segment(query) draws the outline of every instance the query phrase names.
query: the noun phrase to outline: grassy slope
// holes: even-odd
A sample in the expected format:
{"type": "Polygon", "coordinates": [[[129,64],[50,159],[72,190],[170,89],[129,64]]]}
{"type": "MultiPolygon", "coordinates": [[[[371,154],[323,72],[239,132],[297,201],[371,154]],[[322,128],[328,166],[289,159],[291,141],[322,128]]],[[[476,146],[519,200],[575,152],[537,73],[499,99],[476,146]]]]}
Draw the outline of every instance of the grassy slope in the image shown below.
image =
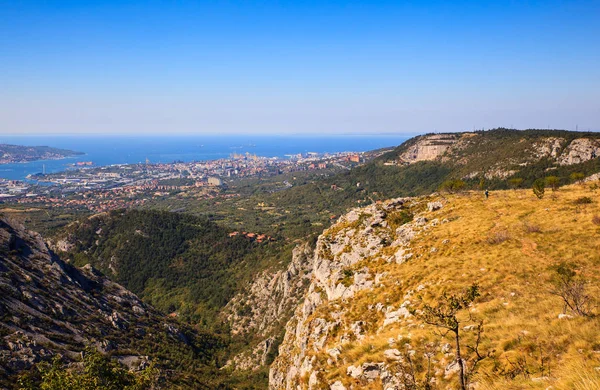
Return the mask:
{"type": "MultiPolygon", "coordinates": [[[[343,349],[340,359],[347,362],[327,371],[329,382],[342,378],[347,382],[346,369],[349,365],[383,360],[383,351],[390,348],[387,341],[392,337],[403,336],[403,343],[410,342],[411,348],[421,352],[427,342],[453,342],[435,333],[435,329],[413,318],[377,331],[384,319],[368,310],[368,306],[378,302],[397,307],[404,301],[405,292],[424,285],[423,300],[432,302],[445,291],[453,292],[475,283],[480,284],[482,295],[471,310],[474,317],[486,321],[482,351],[493,351],[493,358],[482,361],[477,379],[484,389],[546,388],[551,384],[557,389],[595,389],[600,387],[600,373],[593,368],[600,366],[600,330],[600,318],[557,319],[563,308],[560,298],[550,294],[551,267],[561,261],[576,262],[582,274],[592,282],[589,287],[592,295],[598,298],[600,275],[600,226],[592,222],[594,215],[600,215],[597,190],[592,191],[589,184],[566,187],[539,200],[528,190],[492,192],[490,199],[486,200],[476,193],[449,196],[443,209],[429,214],[428,218],[449,219],[449,223],[442,224],[420,235],[411,245],[415,257],[402,265],[390,264],[374,259],[367,259],[355,265],[356,270],[368,264],[372,272],[387,272],[386,285],[371,291],[363,291],[342,306],[350,312],[347,322],[365,319],[368,336],[364,341],[352,343],[343,349]],[[509,239],[492,245],[488,240],[495,237],[497,232],[507,232],[509,239]],[[584,196],[593,197],[593,204],[575,205],[574,200],[584,196]],[[531,380],[547,376],[547,380],[531,380]],[[431,247],[439,250],[432,253],[431,247]]],[[[464,343],[473,343],[473,332],[463,332],[464,343]]],[[[462,312],[461,317],[465,325],[474,323],[462,312]]],[[[318,316],[327,315],[329,307],[322,307],[318,316]]],[[[381,388],[375,382],[371,387],[363,383],[362,388],[381,388]]],[[[439,381],[454,384],[456,379],[445,379],[439,381]]],[[[439,354],[434,358],[444,362],[445,358],[439,354]]],[[[324,353],[318,360],[325,361],[328,356],[324,353]]],[[[322,350],[334,347],[334,342],[322,350]]]]}

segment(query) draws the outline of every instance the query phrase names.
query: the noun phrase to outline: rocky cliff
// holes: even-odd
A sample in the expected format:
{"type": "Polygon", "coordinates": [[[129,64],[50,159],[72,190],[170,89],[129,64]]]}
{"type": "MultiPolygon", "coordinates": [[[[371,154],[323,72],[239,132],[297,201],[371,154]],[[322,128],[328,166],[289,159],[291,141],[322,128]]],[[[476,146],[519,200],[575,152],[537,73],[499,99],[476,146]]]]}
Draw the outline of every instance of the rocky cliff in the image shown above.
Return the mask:
{"type": "Polygon", "coordinates": [[[594,264],[600,260],[600,242],[597,237],[600,209],[597,201],[587,201],[597,192],[598,182],[562,188],[552,199],[539,200],[529,191],[496,191],[486,200],[476,193],[459,195],[395,199],[351,211],[319,237],[312,261],[312,280],[303,300],[286,326],[286,333],[270,372],[269,389],[371,389],[458,388],[459,365],[453,336],[424,320],[424,304],[436,305],[473,283],[479,286],[482,296],[457,315],[463,364],[471,385],[489,389],[517,388],[562,389],[576,388],[584,379],[590,388],[600,383],[598,329],[600,319],[596,316],[582,316],[565,307],[558,296],[551,293],[559,261],[575,264],[589,294],[597,294],[600,272],[594,264]]]}
{"type": "Polygon", "coordinates": [[[271,363],[267,357],[275,354],[275,350],[278,346],[276,342],[277,338],[281,337],[282,329],[305,292],[311,279],[311,269],[313,252],[309,243],[305,242],[300,244],[293,250],[291,263],[283,270],[267,270],[258,275],[245,291],[237,294],[224,309],[224,314],[231,327],[232,334],[246,336],[251,334],[256,341],[250,349],[232,358],[229,364],[238,369],[244,370],[251,369],[256,370],[271,363]]]}
{"type": "Polygon", "coordinates": [[[560,165],[569,165],[578,164],[595,158],[600,157],[600,140],[587,138],[579,138],[570,142],[559,156],[556,156],[557,160],[560,165]]]}
{"type": "MultiPolygon", "coordinates": [[[[379,317],[379,313],[385,313],[384,326],[410,316],[407,306],[408,301],[397,307],[387,306],[380,302],[369,307],[373,315],[364,319],[352,318],[344,307],[360,293],[384,287],[388,272],[379,272],[382,264],[402,264],[413,256],[410,243],[419,232],[441,222],[437,220],[427,226],[427,219],[421,215],[411,223],[413,210],[428,207],[432,210],[442,208],[442,202],[433,201],[426,205],[422,201],[413,199],[395,199],[379,204],[375,204],[362,209],[356,209],[343,216],[337,224],[325,232],[318,240],[312,265],[313,279],[305,298],[286,327],[286,336],[279,350],[280,355],[272,366],[270,374],[270,387],[274,389],[294,389],[298,386],[316,389],[327,385],[327,367],[336,365],[341,352],[351,343],[366,339],[366,329],[373,326],[372,320],[379,317]],[[317,354],[326,355],[326,361],[317,361],[317,354]]],[[[389,374],[389,381],[394,378],[389,374]]]]}
{"type": "Polygon", "coordinates": [[[460,147],[461,139],[469,136],[465,134],[434,134],[420,137],[398,156],[399,161],[408,163],[412,163],[420,161],[425,161],[434,160],[441,157],[449,150],[453,148],[460,147]]]}

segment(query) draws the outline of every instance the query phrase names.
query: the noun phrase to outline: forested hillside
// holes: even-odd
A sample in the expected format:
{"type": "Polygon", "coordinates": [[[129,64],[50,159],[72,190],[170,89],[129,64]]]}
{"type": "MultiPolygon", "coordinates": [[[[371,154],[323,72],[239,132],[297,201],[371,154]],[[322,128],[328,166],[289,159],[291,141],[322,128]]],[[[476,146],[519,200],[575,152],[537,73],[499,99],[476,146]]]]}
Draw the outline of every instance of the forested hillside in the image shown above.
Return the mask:
{"type": "Polygon", "coordinates": [[[225,305],[242,283],[249,280],[252,273],[264,266],[265,258],[274,261],[280,253],[275,253],[270,242],[259,243],[245,237],[238,236],[230,237],[227,230],[204,218],[185,214],[154,211],[120,210],[87,218],[72,224],[57,245],[65,251],[65,255],[77,265],[92,264],[163,312],[209,327],[214,326],[218,310],[225,305]]]}

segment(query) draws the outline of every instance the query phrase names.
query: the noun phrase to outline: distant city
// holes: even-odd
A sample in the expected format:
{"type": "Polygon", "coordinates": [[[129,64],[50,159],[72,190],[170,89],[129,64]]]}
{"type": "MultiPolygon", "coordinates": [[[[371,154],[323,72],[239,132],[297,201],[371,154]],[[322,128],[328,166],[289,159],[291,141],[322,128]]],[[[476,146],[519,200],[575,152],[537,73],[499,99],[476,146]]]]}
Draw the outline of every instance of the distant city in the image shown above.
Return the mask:
{"type": "MultiPolygon", "coordinates": [[[[159,163],[146,162],[138,164],[120,164],[96,167],[92,161],[81,161],[71,164],[72,168],[61,172],[29,174],[26,181],[0,179],[0,202],[20,204],[50,204],[63,207],[77,207],[96,212],[139,206],[154,198],[168,196],[174,192],[187,191],[194,191],[196,196],[207,198],[237,196],[233,194],[220,194],[220,190],[233,180],[254,177],[268,177],[295,172],[319,170],[348,170],[369,160],[385,152],[382,150],[374,152],[354,152],[320,153],[312,152],[288,155],[284,158],[274,157],[262,157],[248,153],[242,154],[234,153],[228,158],[206,161],[159,163]]],[[[284,189],[293,186],[289,182],[284,181],[284,189]]]]}

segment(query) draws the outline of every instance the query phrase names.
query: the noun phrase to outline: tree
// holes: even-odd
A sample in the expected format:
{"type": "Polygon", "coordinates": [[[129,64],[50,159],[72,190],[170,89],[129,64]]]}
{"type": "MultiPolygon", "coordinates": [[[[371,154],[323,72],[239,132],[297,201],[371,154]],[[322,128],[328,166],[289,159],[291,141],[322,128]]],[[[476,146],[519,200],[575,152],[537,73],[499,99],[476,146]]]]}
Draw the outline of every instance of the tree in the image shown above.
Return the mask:
{"type": "Polygon", "coordinates": [[[481,190],[485,190],[487,186],[487,184],[484,178],[481,178],[479,182],[479,189],[481,190]]]}
{"type": "Polygon", "coordinates": [[[536,198],[541,199],[544,197],[545,189],[545,183],[544,179],[539,179],[535,180],[532,187],[534,194],[538,197],[536,198]]]}
{"type": "Polygon", "coordinates": [[[71,369],[63,365],[60,356],[56,356],[51,363],[40,363],[36,367],[40,377],[39,383],[27,376],[20,379],[19,384],[21,390],[39,389],[45,390],[137,390],[152,389],[158,377],[158,371],[152,365],[138,373],[134,374],[128,371],[116,361],[104,356],[91,347],[84,350],[81,368],[71,369]]]}
{"type": "Polygon", "coordinates": [[[569,179],[570,177],[571,182],[575,183],[580,181],[585,178],[585,175],[583,173],[579,172],[574,172],[570,174],[569,179]]]}
{"type": "Polygon", "coordinates": [[[545,184],[551,187],[552,189],[552,191],[556,191],[558,188],[560,184],[560,179],[556,176],[549,176],[545,178],[545,184]]]}
{"type": "MultiPolygon", "coordinates": [[[[455,350],[456,360],[460,367],[459,376],[460,386],[461,390],[467,390],[467,373],[465,367],[465,361],[461,352],[461,342],[460,327],[461,323],[457,316],[460,311],[466,309],[476,298],[480,296],[478,285],[474,284],[461,293],[449,295],[445,291],[435,305],[424,304],[420,313],[414,312],[417,315],[427,324],[444,329],[453,334],[455,345],[455,350]]],[[[477,328],[477,338],[474,346],[467,346],[467,349],[474,353],[472,372],[479,362],[489,356],[489,354],[483,355],[479,352],[479,346],[483,329],[483,321],[481,321],[477,328]]]]}
{"type": "Polygon", "coordinates": [[[522,185],[523,181],[523,178],[512,178],[508,180],[508,182],[509,186],[514,189],[518,188],[522,185]]]}
{"type": "Polygon", "coordinates": [[[593,317],[592,304],[592,297],[586,293],[588,282],[583,276],[576,274],[577,266],[572,263],[562,262],[552,268],[555,272],[551,279],[553,286],[551,293],[558,296],[563,300],[564,304],[563,312],[566,312],[567,308],[577,315],[587,317],[593,317]]]}
{"type": "Polygon", "coordinates": [[[454,179],[456,180],[447,180],[443,182],[440,186],[440,190],[452,193],[458,192],[463,190],[466,184],[465,182],[459,179],[454,179]]]}

